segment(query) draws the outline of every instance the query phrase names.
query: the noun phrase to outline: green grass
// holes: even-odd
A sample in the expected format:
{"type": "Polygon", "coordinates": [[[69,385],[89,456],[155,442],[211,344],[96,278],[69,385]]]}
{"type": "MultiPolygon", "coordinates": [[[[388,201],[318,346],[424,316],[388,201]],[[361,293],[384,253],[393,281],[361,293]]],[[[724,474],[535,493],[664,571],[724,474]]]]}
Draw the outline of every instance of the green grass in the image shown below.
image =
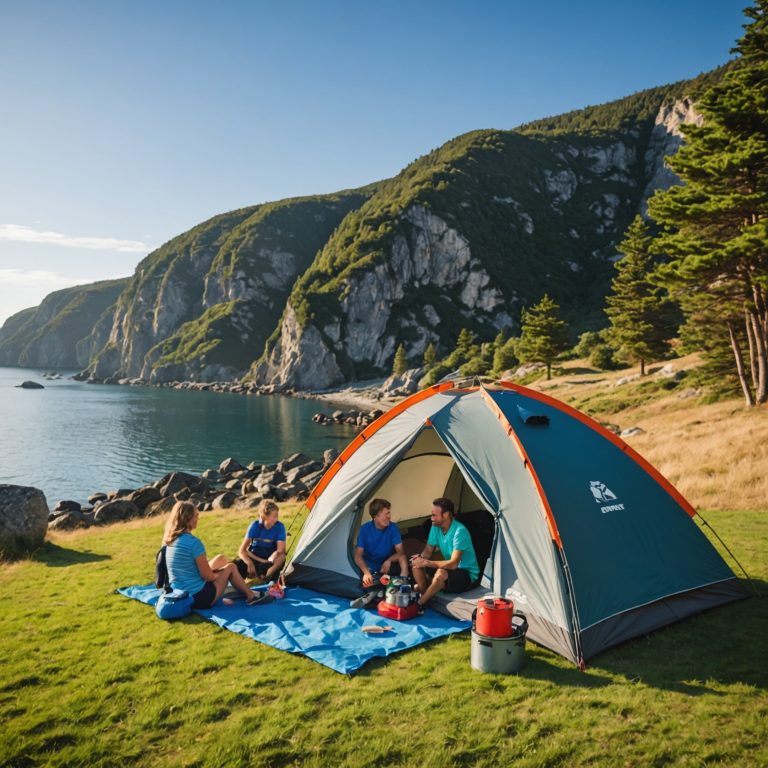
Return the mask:
{"type": "MultiPolygon", "coordinates": [[[[276,651],[192,617],[172,623],[158,621],[150,608],[115,594],[115,587],[151,581],[151,563],[160,539],[162,520],[146,520],[57,536],[28,561],[0,566],[0,649],[0,766],[340,766],[437,765],[520,766],[755,766],[768,764],[766,637],[768,633],[768,601],[758,597],[708,612],[599,655],[584,673],[552,652],[529,643],[527,666],[515,677],[480,674],[469,667],[469,635],[454,636],[367,665],[357,676],[346,678],[302,657],[276,651]]],[[[766,594],[768,590],[768,528],[765,511],[705,513],[766,594]]],[[[248,519],[246,511],[204,514],[198,532],[212,554],[221,550],[233,554],[248,519]]]]}

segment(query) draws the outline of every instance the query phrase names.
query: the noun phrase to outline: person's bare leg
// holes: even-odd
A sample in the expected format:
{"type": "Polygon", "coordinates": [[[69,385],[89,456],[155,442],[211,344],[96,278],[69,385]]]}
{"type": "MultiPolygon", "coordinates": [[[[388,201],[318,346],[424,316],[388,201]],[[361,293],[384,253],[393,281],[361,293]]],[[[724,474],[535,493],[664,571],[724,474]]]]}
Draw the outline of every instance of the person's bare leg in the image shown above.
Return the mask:
{"type": "Polygon", "coordinates": [[[218,554],[213,558],[209,560],[209,565],[213,571],[218,571],[222,569],[230,562],[228,558],[222,554],[218,554]]]}
{"type": "Polygon", "coordinates": [[[285,553],[279,553],[275,552],[270,558],[271,564],[264,577],[265,581],[269,581],[273,579],[275,575],[279,572],[286,560],[285,553]]]}
{"type": "Polygon", "coordinates": [[[426,590],[422,592],[421,596],[418,601],[418,605],[425,606],[430,599],[436,594],[443,589],[448,580],[448,576],[445,569],[440,568],[437,569],[433,578],[432,582],[426,590]]]}
{"type": "Polygon", "coordinates": [[[413,569],[413,577],[416,584],[420,593],[424,594],[427,589],[427,576],[425,570],[422,568],[414,565],[412,571],[413,569]]]}

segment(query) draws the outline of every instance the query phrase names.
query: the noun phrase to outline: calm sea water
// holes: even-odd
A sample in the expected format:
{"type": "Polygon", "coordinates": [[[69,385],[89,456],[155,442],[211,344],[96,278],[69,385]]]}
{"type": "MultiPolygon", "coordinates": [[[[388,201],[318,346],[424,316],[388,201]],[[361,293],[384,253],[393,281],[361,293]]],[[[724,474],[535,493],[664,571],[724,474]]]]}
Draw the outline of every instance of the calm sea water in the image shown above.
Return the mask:
{"type": "Polygon", "coordinates": [[[310,421],[314,412],[334,410],[327,403],[277,396],[255,396],[123,386],[86,384],[69,378],[73,372],[61,372],[64,378],[50,382],[42,377],[40,369],[0,368],[0,483],[36,486],[44,491],[51,507],[60,499],[72,499],[84,503],[91,493],[120,487],[133,488],[160,478],[165,472],[179,470],[197,473],[216,466],[230,455],[244,464],[251,462],[272,463],[299,450],[316,459],[329,447],[340,449],[356,434],[351,427],[323,427],[310,421]],[[26,390],[15,387],[26,379],[43,384],[44,390],[26,390]]]}

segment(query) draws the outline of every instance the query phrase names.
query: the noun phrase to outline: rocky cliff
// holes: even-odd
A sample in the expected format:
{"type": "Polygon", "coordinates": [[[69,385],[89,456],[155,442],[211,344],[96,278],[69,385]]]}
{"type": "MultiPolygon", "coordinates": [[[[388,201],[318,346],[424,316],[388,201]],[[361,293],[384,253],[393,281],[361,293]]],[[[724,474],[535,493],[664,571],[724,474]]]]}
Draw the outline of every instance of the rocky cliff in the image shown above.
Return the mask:
{"type": "Polygon", "coordinates": [[[240,210],[217,216],[167,243],[141,262],[110,316],[95,329],[91,342],[97,352],[87,374],[99,380],[139,377],[154,383],[176,380],[212,381],[239,378],[263,351],[265,340],[273,331],[296,277],[303,272],[344,216],[364,201],[369,193],[364,190],[282,201],[240,210]]]}
{"type": "MultiPolygon", "coordinates": [[[[518,331],[521,311],[548,293],[560,304],[573,334],[605,326],[603,308],[623,232],[653,192],[677,181],[663,162],[681,143],[680,125],[697,121],[695,94],[722,75],[721,69],[691,81],[644,91],[614,102],[536,121],[508,131],[482,130],[460,136],[407,166],[398,176],[362,189],[266,204],[221,214],[176,237],[143,260],[112,306],[90,315],[91,332],[74,342],[74,357],[92,379],[111,381],[139,377],[151,382],[232,380],[242,377],[287,388],[318,389],[389,374],[396,348],[403,343],[410,364],[419,366],[426,346],[434,343],[439,357],[454,347],[461,328],[470,329],[484,342],[502,330],[518,331]]],[[[49,332],[30,346],[30,330],[41,325],[28,310],[11,318],[0,332],[0,361],[34,360],[37,365],[65,364],[58,337],[49,332]]]]}
{"type": "Polygon", "coordinates": [[[24,310],[8,318],[0,330],[0,365],[53,368],[81,368],[90,361],[88,346],[81,346],[89,337],[100,316],[114,304],[119,294],[128,282],[126,278],[121,280],[104,281],[57,291],[48,295],[38,307],[24,310]]]}
{"type": "Polygon", "coordinates": [[[574,333],[604,326],[603,306],[623,232],[636,213],[645,211],[648,196],[676,181],[662,160],[681,144],[680,124],[698,121],[691,99],[671,96],[668,89],[655,89],[590,113],[588,130],[555,118],[511,131],[479,131],[458,138],[405,169],[344,222],[291,293],[279,330],[250,372],[255,382],[303,389],[331,387],[349,379],[364,379],[389,373],[396,346],[403,342],[410,363],[418,365],[429,342],[443,353],[451,349],[463,326],[489,341],[501,329],[518,330],[520,311],[548,292],[561,305],[574,333]]]}

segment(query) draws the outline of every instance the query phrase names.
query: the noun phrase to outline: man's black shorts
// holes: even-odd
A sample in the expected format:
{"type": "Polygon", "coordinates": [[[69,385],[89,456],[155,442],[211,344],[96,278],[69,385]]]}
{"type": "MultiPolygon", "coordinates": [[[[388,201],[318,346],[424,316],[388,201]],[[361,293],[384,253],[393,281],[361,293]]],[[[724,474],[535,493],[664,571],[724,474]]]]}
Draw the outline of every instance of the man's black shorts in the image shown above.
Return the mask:
{"type": "MultiPolygon", "coordinates": [[[[468,569],[458,568],[456,569],[445,569],[448,577],[444,591],[451,593],[459,593],[464,592],[472,588],[475,583],[471,578],[468,569]]],[[[436,569],[426,568],[430,581],[434,575],[436,569]]]]}
{"type": "MultiPolygon", "coordinates": [[[[265,563],[254,561],[253,564],[256,570],[258,576],[263,577],[272,565],[272,562],[265,563]]],[[[248,566],[242,559],[237,558],[234,562],[242,578],[244,579],[248,578],[248,566]]]]}

